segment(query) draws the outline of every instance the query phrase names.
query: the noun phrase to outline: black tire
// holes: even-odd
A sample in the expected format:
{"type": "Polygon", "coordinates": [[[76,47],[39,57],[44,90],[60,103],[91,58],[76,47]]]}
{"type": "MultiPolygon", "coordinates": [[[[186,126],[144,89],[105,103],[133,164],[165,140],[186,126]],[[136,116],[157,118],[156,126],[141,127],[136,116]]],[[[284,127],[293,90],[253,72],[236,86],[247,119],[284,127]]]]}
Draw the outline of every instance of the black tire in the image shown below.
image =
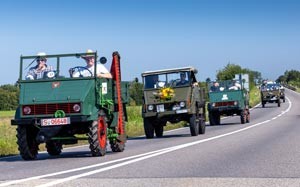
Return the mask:
{"type": "Polygon", "coordinates": [[[285,103],[285,96],[283,99],[283,103],[285,103]]]}
{"type": "Polygon", "coordinates": [[[199,121],[196,114],[193,114],[190,118],[189,123],[191,136],[198,136],[199,134],[199,121]]]}
{"type": "Polygon", "coordinates": [[[246,120],[246,111],[244,110],[243,109],[240,113],[241,124],[245,124],[246,120]]]}
{"type": "Polygon", "coordinates": [[[204,119],[203,114],[202,114],[199,119],[199,134],[205,134],[206,127],[204,119]]]}
{"type": "Polygon", "coordinates": [[[216,122],[217,126],[218,125],[222,124],[220,123],[221,117],[220,113],[218,112],[217,111],[215,115],[217,116],[215,116],[216,122]]]}
{"type": "Polygon", "coordinates": [[[163,137],[163,135],[164,127],[166,123],[165,122],[161,122],[163,123],[160,123],[154,126],[154,129],[156,137],[161,138],[159,137],[163,137]]]}
{"type": "MultiPolygon", "coordinates": [[[[125,149],[125,142],[121,141],[117,139],[118,140],[112,141],[110,141],[110,145],[112,152],[123,152],[125,149]]],[[[125,130],[126,125],[125,118],[123,118],[123,129],[125,130]]]]}
{"type": "Polygon", "coordinates": [[[99,116],[98,120],[92,122],[89,127],[88,140],[90,145],[89,147],[93,156],[103,156],[106,154],[107,138],[107,125],[106,118],[105,114],[101,114],[103,115],[99,116]]]}
{"type": "Polygon", "coordinates": [[[52,140],[46,142],[46,148],[49,155],[54,156],[60,155],[62,151],[63,147],[62,148],[62,143],[58,141],[50,141],[52,140]]]}
{"type": "Polygon", "coordinates": [[[280,99],[278,99],[277,103],[279,108],[281,105],[280,99]]]}
{"type": "Polygon", "coordinates": [[[209,122],[211,126],[217,125],[215,120],[214,113],[213,112],[209,112],[209,122]]]}
{"type": "Polygon", "coordinates": [[[262,102],[262,107],[265,108],[265,102],[262,102]]]}
{"type": "Polygon", "coordinates": [[[125,144],[122,142],[113,142],[115,143],[110,143],[111,148],[113,152],[123,152],[125,148],[125,144]]]}
{"type": "Polygon", "coordinates": [[[150,118],[144,118],[144,130],[146,138],[149,139],[154,138],[154,127],[150,118]]]}
{"type": "Polygon", "coordinates": [[[38,142],[36,140],[36,136],[38,132],[38,131],[35,127],[31,126],[18,126],[17,129],[17,141],[18,147],[21,157],[25,160],[34,160],[36,159],[38,154],[39,146],[38,142]]]}

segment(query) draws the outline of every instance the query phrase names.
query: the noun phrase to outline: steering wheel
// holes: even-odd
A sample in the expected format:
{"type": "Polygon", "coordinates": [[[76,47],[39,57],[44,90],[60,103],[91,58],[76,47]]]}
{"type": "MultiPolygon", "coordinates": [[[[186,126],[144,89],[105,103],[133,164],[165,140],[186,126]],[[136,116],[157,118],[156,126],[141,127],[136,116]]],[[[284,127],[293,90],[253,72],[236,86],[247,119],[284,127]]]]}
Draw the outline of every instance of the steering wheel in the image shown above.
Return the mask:
{"type": "Polygon", "coordinates": [[[79,77],[85,77],[81,74],[82,72],[82,70],[86,70],[91,74],[88,76],[92,77],[93,75],[93,74],[87,67],[79,66],[75,66],[77,67],[70,68],[69,73],[70,73],[70,77],[73,78],[73,76],[74,72],[78,72],[79,73],[79,77]]]}

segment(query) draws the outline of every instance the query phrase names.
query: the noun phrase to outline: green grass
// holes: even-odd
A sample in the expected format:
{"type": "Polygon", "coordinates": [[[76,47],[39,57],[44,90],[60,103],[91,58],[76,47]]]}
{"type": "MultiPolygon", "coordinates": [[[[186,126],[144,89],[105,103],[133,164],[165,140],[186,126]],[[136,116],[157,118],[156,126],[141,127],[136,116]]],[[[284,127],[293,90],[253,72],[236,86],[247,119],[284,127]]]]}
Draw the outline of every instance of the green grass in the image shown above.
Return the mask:
{"type": "Polygon", "coordinates": [[[253,107],[259,103],[260,103],[260,91],[257,87],[253,87],[250,92],[250,102],[249,100],[250,104],[250,107],[253,107]]]}
{"type": "Polygon", "coordinates": [[[11,111],[0,111],[0,118],[4,118],[13,117],[15,115],[15,111],[13,110],[11,111]]]}
{"type": "Polygon", "coordinates": [[[9,155],[18,154],[18,151],[16,141],[17,141],[16,136],[16,127],[10,125],[10,119],[12,118],[2,116],[0,119],[0,156],[5,156],[9,155]]]}

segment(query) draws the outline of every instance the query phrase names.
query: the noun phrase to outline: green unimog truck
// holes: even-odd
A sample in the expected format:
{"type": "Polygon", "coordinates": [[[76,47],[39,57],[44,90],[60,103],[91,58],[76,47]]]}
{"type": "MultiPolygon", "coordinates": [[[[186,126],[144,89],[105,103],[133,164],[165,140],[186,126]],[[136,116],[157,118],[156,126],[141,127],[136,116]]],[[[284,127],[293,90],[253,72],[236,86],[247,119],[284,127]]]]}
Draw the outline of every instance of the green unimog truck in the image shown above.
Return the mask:
{"type": "Polygon", "coordinates": [[[205,89],[199,87],[196,78],[197,69],[190,67],[185,67],[183,68],[178,68],[144,72],[142,75],[144,87],[143,92],[143,100],[142,115],[144,123],[144,129],[146,138],[153,138],[155,133],[156,137],[163,137],[163,129],[167,122],[174,123],[185,121],[189,124],[191,136],[196,136],[205,133],[205,89]]]}
{"type": "MultiPolygon", "coordinates": [[[[39,78],[27,75],[28,69],[35,65],[40,56],[20,56],[20,71],[18,83],[20,87],[19,107],[17,108],[15,116],[11,123],[17,126],[17,143],[20,154],[24,160],[32,160],[37,158],[40,143],[45,143],[47,151],[50,155],[60,155],[64,144],[74,144],[83,139],[88,140],[90,149],[92,156],[101,156],[105,155],[108,141],[113,152],[123,152],[126,140],[125,125],[127,120],[126,107],[125,107],[129,97],[128,89],[129,85],[128,82],[121,82],[120,59],[118,52],[114,52],[112,56],[112,63],[110,71],[112,75],[112,79],[108,78],[100,78],[95,76],[98,63],[95,63],[94,73],[89,70],[90,76],[72,76],[74,72],[79,72],[86,69],[86,64],[81,57],[88,55],[92,55],[97,60],[97,52],[93,53],[82,53],[49,55],[43,56],[47,61],[47,66],[53,66],[53,70],[45,72],[39,78]]],[[[107,60],[104,56],[99,61],[104,64],[107,60]]]]}
{"type": "Polygon", "coordinates": [[[242,124],[250,122],[249,99],[249,83],[248,74],[239,75],[241,74],[235,76],[235,79],[232,80],[214,81],[208,83],[209,97],[208,109],[209,115],[209,119],[210,125],[220,125],[221,115],[229,116],[236,115],[240,115],[240,120],[242,124]]]}

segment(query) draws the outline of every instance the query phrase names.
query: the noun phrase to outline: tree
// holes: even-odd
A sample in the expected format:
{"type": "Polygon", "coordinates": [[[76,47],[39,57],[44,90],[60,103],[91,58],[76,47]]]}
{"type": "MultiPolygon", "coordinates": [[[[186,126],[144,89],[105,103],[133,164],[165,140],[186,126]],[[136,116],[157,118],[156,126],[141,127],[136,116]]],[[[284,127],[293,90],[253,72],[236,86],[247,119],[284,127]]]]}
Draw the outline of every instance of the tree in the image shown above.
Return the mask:
{"type": "Polygon", "coordinates": [[[4,85],[0,86],[0,110],[14,110],[18,107],[19,97],[19,89],[16,85],[12,85],[6,84],[8,85],[4,85]]]}
{"type": "Polygon", "coordinates": [[[218,71],[217,75],[217,79],[220,80],[232,80],[235,76],[235,74],[239,74],[243,73],[241,66],[229,63],[223,68],[224,69],[218,71]]]}
{"type": "Polygon", "coordinates": [[[129,89],[130,100],[130,105],[140,105],[142,104],[143,90],[143,84],[138,82],[138,81],[136,78],[135,80],[131,82],[129,89]]]}
{"type": "Polygon", "coordinates": [[[231,80],[235,78],[235,74],[248,74],[249,76],[250,90],[254,85],[255,87],[255,80],[261,80],[261,74],[260,72],[251,70],[246,68],[242,68],[241,66],[229,63],[224,67],[224,68],[218,71],[217,75],[217,79],[220,80],[231,80]]]}

